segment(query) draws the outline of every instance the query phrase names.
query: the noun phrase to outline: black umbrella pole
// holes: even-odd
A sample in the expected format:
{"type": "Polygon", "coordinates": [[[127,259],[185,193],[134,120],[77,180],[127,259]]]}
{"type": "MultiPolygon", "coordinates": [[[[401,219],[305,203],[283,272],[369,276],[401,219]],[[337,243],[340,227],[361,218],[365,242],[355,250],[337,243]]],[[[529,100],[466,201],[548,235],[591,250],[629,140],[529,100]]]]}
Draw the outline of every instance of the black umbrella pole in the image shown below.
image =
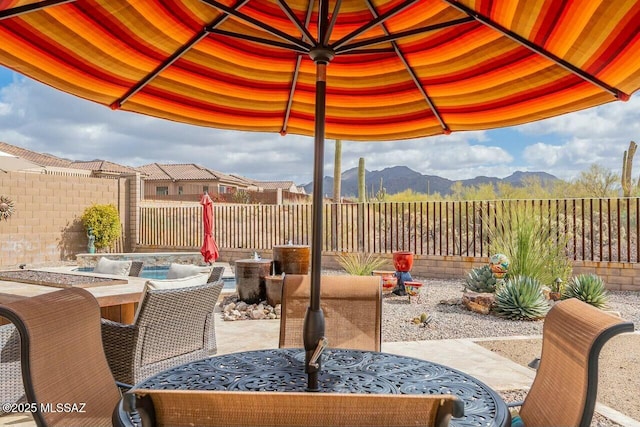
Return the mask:
{"type": "Polygon", "coordinates": [[[307,391],[318,391],[318,374],[321,367],[321,355],[314,364],[311,359],[325,332],[324,315],[320,307],[320,287],[323,231],[322,222],[323,192],[324,158],[325,113],[326,103],[326,62],[318,61],[316,65],[317,69],[316,94],[316,111],[314,157],[314,180],[312,202],[312,226],[311,265],[311,280],[310,303],[305,316],[303,338],[305,353],[305,370],[308,375],[307,391]]]}

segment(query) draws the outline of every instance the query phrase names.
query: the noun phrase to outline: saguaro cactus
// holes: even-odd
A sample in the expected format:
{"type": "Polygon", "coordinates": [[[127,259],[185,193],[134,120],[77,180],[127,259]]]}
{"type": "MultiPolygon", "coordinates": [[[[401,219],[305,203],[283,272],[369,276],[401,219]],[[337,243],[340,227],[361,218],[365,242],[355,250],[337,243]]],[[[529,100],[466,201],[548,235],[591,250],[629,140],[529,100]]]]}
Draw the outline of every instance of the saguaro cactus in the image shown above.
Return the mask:
{"type": "MultiPolygon", "coordinates": [[[[631,179],[633,158],[634,157],[637,145],[634,141],[630,141],[629,148],[623,155],[623,160],[621,182],[624,197],[630,197],[631,193],[632,177],[631,179]]],[[[640,180],[639,185],[640,187],[640,180]]]]}
{"type": "Polygon", "coordinates": [[[365,158],[359,158],[358,177],[358,202],[363,203],[366,201],[365,173],[365,158]]]}

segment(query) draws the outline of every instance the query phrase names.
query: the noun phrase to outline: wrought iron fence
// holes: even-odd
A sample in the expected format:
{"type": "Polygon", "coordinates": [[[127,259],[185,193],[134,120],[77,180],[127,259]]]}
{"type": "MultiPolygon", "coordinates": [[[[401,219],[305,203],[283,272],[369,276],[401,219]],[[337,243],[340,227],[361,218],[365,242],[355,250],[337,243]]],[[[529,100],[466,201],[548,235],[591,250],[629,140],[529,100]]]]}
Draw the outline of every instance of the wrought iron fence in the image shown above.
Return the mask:
{"type": "MultiPolygon", "coordinates": [[[[491,229],[509,223],[510,215],[517,209],[523,209],[526,214],[552,225],[555,230],[567,238],[567,255],[575,260],[639,262],[640,244],[638,222],[640,210],[640,198],[607,198],[603,199],[559,199],[537,200],[380,202],[360,203],[325,204],[323,218],[324,227],[323,248],[328,251],[387,253],[400,250],[413,252],[420,255],[451,255],[485,257],[491,253],[491,229]]],[[[311,232],[311,204],[267,205],[236,204],[214,204],[214,236],[220,248],[270,249],[274,245],[290,242],[296,244],[310,244],[311,232]]],[[[138,246],[180,248],[198,248],[202,240],[201,208],[197,206],[177,207],[141,207],[138,246]]]]}

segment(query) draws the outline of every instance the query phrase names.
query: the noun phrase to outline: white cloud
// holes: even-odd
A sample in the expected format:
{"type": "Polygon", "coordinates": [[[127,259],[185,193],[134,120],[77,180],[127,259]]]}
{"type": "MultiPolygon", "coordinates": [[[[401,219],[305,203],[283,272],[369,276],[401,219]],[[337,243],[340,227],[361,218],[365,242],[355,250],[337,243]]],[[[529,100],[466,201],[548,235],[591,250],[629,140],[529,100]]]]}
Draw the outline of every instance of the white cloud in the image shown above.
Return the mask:
{"type": "MultiPolygon", "coordinates": [[[[37,151],[77,160],[103,159],[132,166],[150,163],[195,163],[227,173],[234,173],[257,179],[285,179],[303,183],[311,182],[313,170],[313,138],[299,136],[229,131],[185,125],[121,111],[112,111],[106,107],[70,96],[20,76],[0,89],[0,140],[37,151]]],[[[423,174],[438,175],[451,179],[465,179],[480,175],[504,177],[516,171],[545,171],[564,178],[571,178],[595,162],[617,171],[620,167],[622,153],[632,138],[640,138],[640,95],[629,102],[613,104],[515,128],[510,131],[529,143],[505,141],[499,132],[485,131],[454,133],[450,135],[404,141],[366,143],[343,141],[342,171],[358,166],[358,157],[365,157],[367,170],[376,170],[398,165],[405,165],[423,174]]],[[[325,152],[325,175],[332,175],[334,143],[328,139],[325,152]]]]}

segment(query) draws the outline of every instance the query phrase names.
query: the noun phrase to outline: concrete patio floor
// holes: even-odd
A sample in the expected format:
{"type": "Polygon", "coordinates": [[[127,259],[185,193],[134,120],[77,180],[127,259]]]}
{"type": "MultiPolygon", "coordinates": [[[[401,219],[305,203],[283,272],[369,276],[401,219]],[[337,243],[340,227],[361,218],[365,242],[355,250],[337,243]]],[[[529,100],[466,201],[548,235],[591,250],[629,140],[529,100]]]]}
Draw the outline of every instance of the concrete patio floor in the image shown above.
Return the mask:
{"type": "MultiPolygon", "coordinates": [[[[444,340],[397,342],[382,343],[382,351],[437,362],[465,372],[477,378],[496,390],[524,389],[529,387],[533,380],[535,372],[482,347],[476,343],[477,339],[450,339],[444,340]]],[[[225,354],[235,352],[262,349],[277,348],[279,339],[279,320],[259,320],[223,321],[220,312],[217,312],[215,321],[218,354],[225,354]]],[[[604,405],[597,404],[596,411],[625,427],[640,427],[640,422],[604,405]]],[[[36,425],[29,415],[0,416],[0,426],[27,427],[36,425]]],[[[521,339],[526,337],[498,338],[501,339],[521,339]]]]}

